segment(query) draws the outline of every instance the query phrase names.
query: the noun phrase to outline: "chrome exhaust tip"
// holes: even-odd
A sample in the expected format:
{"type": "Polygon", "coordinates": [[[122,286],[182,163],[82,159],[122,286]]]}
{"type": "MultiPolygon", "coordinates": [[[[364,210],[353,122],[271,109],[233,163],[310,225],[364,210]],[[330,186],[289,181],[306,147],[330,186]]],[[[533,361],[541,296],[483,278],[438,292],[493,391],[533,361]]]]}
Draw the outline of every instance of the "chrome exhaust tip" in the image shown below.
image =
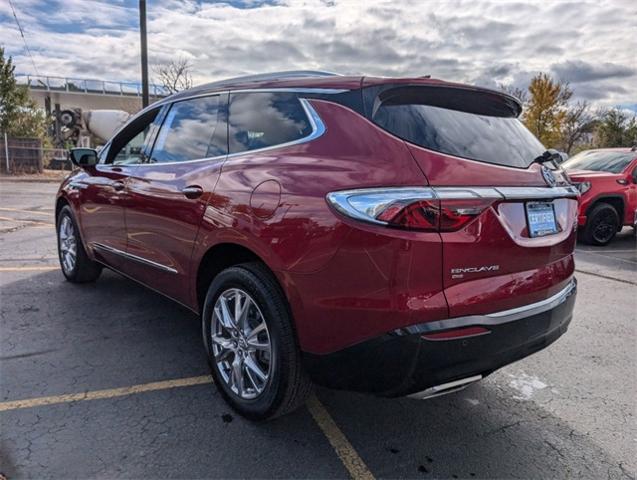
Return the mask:
{"type": "Polygon", "coordinates": [[[420,400],[427,399],[451,393],[459,391],[476,382],[482,379],[482,375],[476,375],[470,377],[434,386],[413,394],[408,395],[409,398],[420,399],[420,400]]]}

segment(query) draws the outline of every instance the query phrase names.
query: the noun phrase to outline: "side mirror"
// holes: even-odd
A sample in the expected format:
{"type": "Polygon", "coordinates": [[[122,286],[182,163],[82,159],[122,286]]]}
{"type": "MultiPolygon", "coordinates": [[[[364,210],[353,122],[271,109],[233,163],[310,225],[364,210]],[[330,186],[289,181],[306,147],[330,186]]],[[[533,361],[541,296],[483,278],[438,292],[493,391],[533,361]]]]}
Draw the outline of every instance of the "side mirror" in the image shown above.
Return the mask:
{"type": "Polygon", "coordinates": [[[87,148],[75,148],[70,150],[70,158],[73,164],[81,168],[86,167],[90,167],[96,165],[98,161],[97,151],[93,149],[87,148]]]}

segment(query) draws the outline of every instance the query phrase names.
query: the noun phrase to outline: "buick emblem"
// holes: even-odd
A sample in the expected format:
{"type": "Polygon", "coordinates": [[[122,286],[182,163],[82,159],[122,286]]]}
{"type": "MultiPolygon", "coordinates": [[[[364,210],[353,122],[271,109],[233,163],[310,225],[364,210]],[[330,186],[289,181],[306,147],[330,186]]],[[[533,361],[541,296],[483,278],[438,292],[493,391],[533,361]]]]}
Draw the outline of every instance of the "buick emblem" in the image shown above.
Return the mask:
{"type": "Polygon", "coordinates": [[[557,181],[555,176],[553,172],[548,168],[546,166],[542,166],[541,169],[542,175],[547,184],[552,187],[556,185],[557,181]]]}

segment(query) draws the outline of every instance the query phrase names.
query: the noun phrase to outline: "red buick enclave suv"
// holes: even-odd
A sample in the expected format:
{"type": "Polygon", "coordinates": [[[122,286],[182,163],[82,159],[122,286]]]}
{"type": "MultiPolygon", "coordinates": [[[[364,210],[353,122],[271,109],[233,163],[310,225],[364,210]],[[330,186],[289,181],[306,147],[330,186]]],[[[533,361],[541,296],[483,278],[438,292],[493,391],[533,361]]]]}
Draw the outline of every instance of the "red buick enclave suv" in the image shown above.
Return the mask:
{"type": "Polygon", "coordinates": [[[101,150],[75,149],[71,159],[80,167],[61,184],[56,207],[60,262],[65,277],[75,283],[95,280],[105,265],[175,300],[201,315],[203,338],[215,383],[230,405],[248,418],[262,419],[280,415],[301,405],[312,383],[390,396],[410,395],[421,398],[457,390],[514,361],[546,347],[565,332],[572,316],[576,290],[573,257],[577,219],[577,191],[560,172],[542,166],[544,148],[517,118],[522,107],[514,98],[499,92],[426,78],[396,79],[340,76],[318,72],[288,72],[229,80],[193,88],[157,102],[133,117],[101,150]]]}

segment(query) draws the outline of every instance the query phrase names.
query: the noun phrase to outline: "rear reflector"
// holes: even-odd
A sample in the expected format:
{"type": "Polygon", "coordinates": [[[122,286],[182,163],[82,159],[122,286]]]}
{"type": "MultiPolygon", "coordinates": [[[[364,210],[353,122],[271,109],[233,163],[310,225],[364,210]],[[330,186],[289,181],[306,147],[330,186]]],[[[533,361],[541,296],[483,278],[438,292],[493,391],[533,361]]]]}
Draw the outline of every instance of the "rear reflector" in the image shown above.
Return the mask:
{"type": "Polygon", "coordinates": [[[478,326],[473,327],[468,327],[457,329],[449,330],[442,332],[423,334],[422,337],[427,340],[447,340],[458,339],[482,335],[490,333],[490,330],[478,326]]]}

